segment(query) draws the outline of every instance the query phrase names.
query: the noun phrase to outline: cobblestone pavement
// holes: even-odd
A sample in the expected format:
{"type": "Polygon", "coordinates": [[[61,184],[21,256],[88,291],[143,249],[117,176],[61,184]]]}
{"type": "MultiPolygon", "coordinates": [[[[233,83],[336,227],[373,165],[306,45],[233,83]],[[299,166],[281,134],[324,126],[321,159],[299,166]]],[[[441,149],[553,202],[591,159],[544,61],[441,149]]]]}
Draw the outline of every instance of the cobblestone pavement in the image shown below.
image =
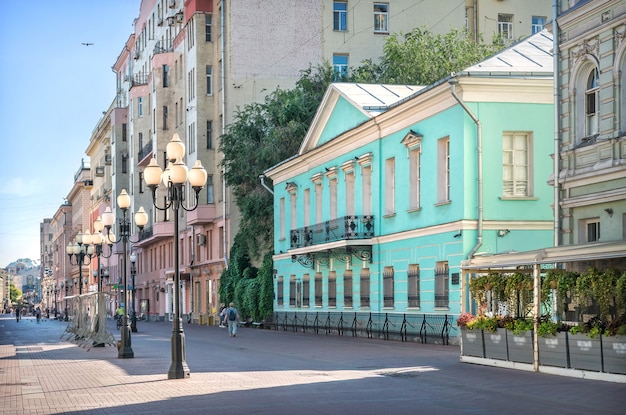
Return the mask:
{"type": "MultiPolygon", "coordinates": [[[[132,333],[133,359],[118,359],[116,347],[86,349],[61,339],[66,322],[45,319],[38,325],[33,317],[18,322],[2,314],[0,318],[0,414],[329,414],[533,414],[624,414],[624,384],[563,377],[460,363],[458,347],[302,333],[241,328],[236,338],[229,338],[226,330],[211,326],[185,325],[186,361],[192,374],[189,379],[167,380],[167,374],[171,361],[171,323],[138,322],[139,333],[132,333]]],[[[119,338],[112,320],[108,320],[107,329],[119,338]]]]}

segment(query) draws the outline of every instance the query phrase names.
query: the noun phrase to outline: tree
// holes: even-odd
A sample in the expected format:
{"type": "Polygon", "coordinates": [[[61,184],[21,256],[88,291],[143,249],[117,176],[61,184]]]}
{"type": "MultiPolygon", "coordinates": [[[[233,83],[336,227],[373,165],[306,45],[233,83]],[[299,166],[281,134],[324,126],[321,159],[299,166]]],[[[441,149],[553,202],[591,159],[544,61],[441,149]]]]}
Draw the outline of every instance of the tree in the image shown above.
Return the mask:
{"type": "Polygon", "coordinates": [[[430,85],[480,61],[500,51],[504,46],[495,37],[491,44],[486,44],[481,41],[476,43],[466,30],[454,29],[446,34],[435,34],[424,28],[417,28],[406,34],[391,34],[384,45],[384,53],[379,65],[369,60],[365,61],[358,67],[352,70],[352,82],[359,82],[416,85],[430,85]]]}
{"type": "Polygon", "coordinates": [[[252,258],[262,256],[271,246],[273,225],[273,197],[260,183],[259,176],[268,168],[294,155],[297,151],[311,123],[322,97],[333,78],[333,73],[329,63],[315,68],[310,68],[301,72],[301,76],[293,90],[278,89],[266,97],[264,103],[252,103],[245,106],[235,114],[234,120],[221,140],[219,150],[223,153],[224,157],[221,163],[225,170],[225,179],[234,192],[235,200],[241,214],[241,221],[239,231],[241,244],[252,258]]]}
{"type": "Polygon", "coordinates": [[[11,282],[10,285],[10,299],[12,303],[14,303],[19,299],[21,299],[23,292],[19,289],[11,282]]]}

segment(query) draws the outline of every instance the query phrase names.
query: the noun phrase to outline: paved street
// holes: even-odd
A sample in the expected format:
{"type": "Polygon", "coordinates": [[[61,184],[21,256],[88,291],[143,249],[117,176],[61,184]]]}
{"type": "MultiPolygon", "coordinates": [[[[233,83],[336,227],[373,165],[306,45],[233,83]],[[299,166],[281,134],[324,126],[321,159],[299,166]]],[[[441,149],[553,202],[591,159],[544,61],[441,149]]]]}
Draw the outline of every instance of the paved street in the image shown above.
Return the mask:
{"type": "MultiPolygon", "coordinates": [[[[32,317],[20,321],[1,315],[0,320],[0,414],[339,414],[533,414],[624,414],[626,385],[459,363],[458,347],[388,341],[242,328],[236,338],[229,338],[225,328],[185,325],[188,365],[192,373],[189,379],[169,380],[171,323],[138,323],[139,332],[132,335],[133,359],[118,359],[115,347],[84,349],[60,339],[67,323],[44,320],[38,325],[32,317]]],[[[119,337],[112,320],[108,320],[108,329],[119,337]]]]}

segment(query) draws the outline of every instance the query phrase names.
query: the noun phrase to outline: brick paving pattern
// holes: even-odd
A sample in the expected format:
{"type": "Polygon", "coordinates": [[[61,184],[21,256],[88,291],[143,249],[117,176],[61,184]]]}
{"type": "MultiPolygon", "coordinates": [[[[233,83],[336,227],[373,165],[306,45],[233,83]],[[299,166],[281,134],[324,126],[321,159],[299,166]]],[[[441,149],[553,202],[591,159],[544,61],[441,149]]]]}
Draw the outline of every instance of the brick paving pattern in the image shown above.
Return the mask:
{"type": "MultiPolygon", "coordinates": [[[[215,327],[185,325],[187,360],[191,372],[190,379],[167,380],[167,374],[171,360],[171,323],[138,322],[139,332],[131,334],[135,359],[118,359],[115,347],[85,349],[60,339],[67,323],[44,319],[39,325],[30,317],[18,322],[8,316],[0,316],[0,415],[39,414],[322,414],[352,413],[367,414],[553,414],[622,414],[624,406],[622,395],[626,388],[625,384],[570,378],[459,363],[458,347],[276,331],[242,328],[236,338],[229,338],[226,330],[215,327]]],[[[107,328],[119,339],[119,333],[110,319],[107,328]]]]}

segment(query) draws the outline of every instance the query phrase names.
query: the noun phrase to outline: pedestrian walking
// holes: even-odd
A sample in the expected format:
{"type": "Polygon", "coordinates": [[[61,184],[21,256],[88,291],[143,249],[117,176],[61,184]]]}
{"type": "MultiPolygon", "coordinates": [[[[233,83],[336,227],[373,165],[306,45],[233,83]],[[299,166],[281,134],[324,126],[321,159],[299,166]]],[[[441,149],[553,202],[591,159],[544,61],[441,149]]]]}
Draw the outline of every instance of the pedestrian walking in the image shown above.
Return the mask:
{"type": "Polygon", "coordinates": [[[225,314],[224,323],[228,325],[228,331],[230,337],[236,337],[238,322],[239,324],[239,315],[234,303],[232,301],[226,310],[225,314]]]}
{"type": "Polygon", "coordinates": [[[226,326],[224,325],[225,313],[227,308],[224,303],[221,303],[220,306],[218,314],[219,316],[219,327],[221,328],[225,328],[226,326]]]}

